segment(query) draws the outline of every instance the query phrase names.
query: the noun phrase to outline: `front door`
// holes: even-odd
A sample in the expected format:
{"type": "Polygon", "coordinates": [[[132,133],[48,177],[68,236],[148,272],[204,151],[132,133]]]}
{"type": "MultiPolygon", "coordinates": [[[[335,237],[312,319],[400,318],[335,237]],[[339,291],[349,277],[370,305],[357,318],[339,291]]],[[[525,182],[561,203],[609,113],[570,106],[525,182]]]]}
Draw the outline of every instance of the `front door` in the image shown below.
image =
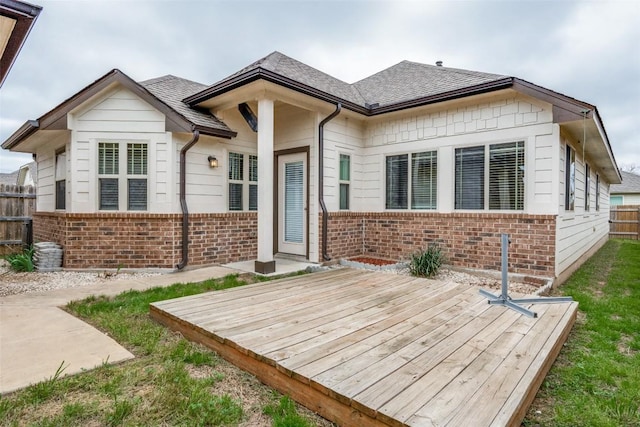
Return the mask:
{"type": "Polygon", "coordinates": [[[278,156],[278,252],[303,256],[307,255],[307,220],[306,216],[307,208],[307,165],[306,152],[278,156]]]}

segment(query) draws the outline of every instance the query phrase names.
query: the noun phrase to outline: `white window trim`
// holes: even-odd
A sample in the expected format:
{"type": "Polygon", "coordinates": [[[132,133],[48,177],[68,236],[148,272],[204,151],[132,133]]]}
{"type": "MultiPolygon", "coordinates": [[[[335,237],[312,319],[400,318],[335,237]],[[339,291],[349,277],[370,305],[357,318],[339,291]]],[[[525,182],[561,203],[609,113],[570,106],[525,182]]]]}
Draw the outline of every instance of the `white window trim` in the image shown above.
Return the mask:
{"type": "Polygon", "coordinates": [[[472,143],[452,146],[452,152],[451,183],[451,192],[452,208],[454,212],[459,212],[480,213],[484,212],[489,213],[522,213],[527,211],[528,177],[528,161],[527,157],[528,149],[528,138],[513,138],[513,139],[484,142],[482,143],[472,143]],[[496,145],[521,142],[524,144],[524,154],[523,197],[523,209],[510,209],[506,210],[500,209],[489,209],[490,203],[490,146],[496,145]],[[479,147],[484,145],[484,197],[482,209],[455,209],[456,184],[455,168],[456,156],[456,150],[460,148],[466,148],[479,147]]]}
{"type": "Polygon", "coordinates": [[[250,156],[257,156],[257,153],[255,153],[239,150],[225,150],[225,168],[224,174],[226,183],[225,190],[225,200],[226,212],[232,213],[237,212],[257,212],[257,210],[249,210],[249,197],[250,191],[249,189],[250,185],[257,185],[259,181],[250,181],[250,156]],[[229,179],[229,170],[230,166],[229,159],[231,153],[241,155],[243,156],[243,180],[233,180],[229,179]],[[242,184],[242,210],[231,210],[229,207],[230,198],[229,185],[233,183],[238,184],[242,184]]]}
{"type": "Polygon", "coordinates": [[[382,170],[385,172],[382,175],[382,204],[384,211],[393,212],[405,212],[409,211],[422,212],[438,212],[438,195],[436,198],[436,206],[434,209],[412,208],[412,194],[413,190],[412,181],[412,155],[429,152],[436,152],[436,163],[438,166],[438,172],[435,181],[436,187],[438,192],[440,170],[440,157],[438,149],[432,149],[428,150],[418,150],[384,153],[382,170]],[[387,186],[387,157],[407,155],[408,166],[407,171],[407,208],[386,208],[387,186]]]}
{"type": "Polygon", "coordinates": [[[95,146],[96,171],[95,194],[96,212],[151,212],[150,206],[151,202],[150,193],[150,184],[149,179],[151,168],[151,144],[149,140],[130,140],[96,139],[95,146]],[[118,164],[118,174],[99,174],[99,143],[118,144],[118,151],[119,155],[118,164]],[[128,149],[128,144],[145,144],[147,148],[147,157],[146,174],[142,175],[131,175],[127,173],[128,149]],[[147,210],[128,210],[128,178],[137,179],[146,179],[147,210]],[[113,178],[118,179],[118,210],[110,210],[100,209],[100,178],[113,178]]]}
{"type": "Polygon", "coordinates": [[[352,190],[353,160],[352,162],[353,156],[351,153],[342,152],[338,152],[338,165],[337,169],[338,187],[338,210],[345,211],[350,211],[352,208],[352,190]],[[340,176],[341,170],[341,156],[348,156],[349,160],[349,180],[342,180],[340,176]],[[342,184],[348,184],[348,207],[345,209],[341,208],[340,203],[340,189],[342,184]]]}

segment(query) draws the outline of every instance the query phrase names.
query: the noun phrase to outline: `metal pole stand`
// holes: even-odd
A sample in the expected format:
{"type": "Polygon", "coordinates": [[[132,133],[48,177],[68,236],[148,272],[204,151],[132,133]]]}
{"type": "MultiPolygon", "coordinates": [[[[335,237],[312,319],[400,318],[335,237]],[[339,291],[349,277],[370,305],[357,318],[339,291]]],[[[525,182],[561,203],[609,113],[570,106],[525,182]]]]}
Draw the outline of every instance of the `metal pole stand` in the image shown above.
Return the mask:
{"type": "Polygon", "coordinates": [[[532,298],[512,299],[508,294],[508,250],[509,240],[507,234],[502,234],[501,237],[501,260],[502,276],[501,295],[496,295],[481,288],[479,293],[489,299],[488,303],[495,305],[502,305],[512,309],[520,313],[536,319],[538,314],[530,310],[519,305],[520,304],[551,303],[556,303],[573,302],[572,297],[540,297],[532,298]]]}

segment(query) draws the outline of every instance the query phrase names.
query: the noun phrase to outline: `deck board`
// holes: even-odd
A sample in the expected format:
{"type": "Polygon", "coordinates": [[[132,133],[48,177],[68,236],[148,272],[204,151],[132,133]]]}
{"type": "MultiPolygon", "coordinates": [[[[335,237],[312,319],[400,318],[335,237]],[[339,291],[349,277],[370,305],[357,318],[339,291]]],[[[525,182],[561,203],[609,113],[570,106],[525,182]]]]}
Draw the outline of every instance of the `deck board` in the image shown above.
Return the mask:
{"type": "Polygon", "coordinates": [[[501,306],[489,305],[475,287],[378,272],[370,272],[345,268],[251,285],[155,303],[151,306],[151,317],[194,340],[204,343],[232,362],[329,419],[343,425],[410,425],[518,425],[575,321],[577,303],[541,304],[533,306],[539,317],[533,320],[501,306]]]}

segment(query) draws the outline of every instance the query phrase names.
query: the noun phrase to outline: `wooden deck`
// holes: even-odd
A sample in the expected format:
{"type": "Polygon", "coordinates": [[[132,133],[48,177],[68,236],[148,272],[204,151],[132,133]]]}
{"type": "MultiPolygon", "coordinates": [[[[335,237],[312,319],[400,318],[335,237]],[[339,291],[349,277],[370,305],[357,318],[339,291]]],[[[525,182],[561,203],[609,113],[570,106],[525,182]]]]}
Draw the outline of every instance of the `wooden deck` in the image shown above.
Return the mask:
{"type": "Polygon", "coordinates": [[[534,320],[501,306],[489,305],[475,287],[413,278],[405,276],[344,268],[155,303],[151,307],[151,317],[190,338],[207,345],[231,362],[326,418],[341,425],[482,426],[519,425],[545,376],[563,344],[575,320],[578,303],[540,304],[533,306],[539,317],[534,320]]]}

